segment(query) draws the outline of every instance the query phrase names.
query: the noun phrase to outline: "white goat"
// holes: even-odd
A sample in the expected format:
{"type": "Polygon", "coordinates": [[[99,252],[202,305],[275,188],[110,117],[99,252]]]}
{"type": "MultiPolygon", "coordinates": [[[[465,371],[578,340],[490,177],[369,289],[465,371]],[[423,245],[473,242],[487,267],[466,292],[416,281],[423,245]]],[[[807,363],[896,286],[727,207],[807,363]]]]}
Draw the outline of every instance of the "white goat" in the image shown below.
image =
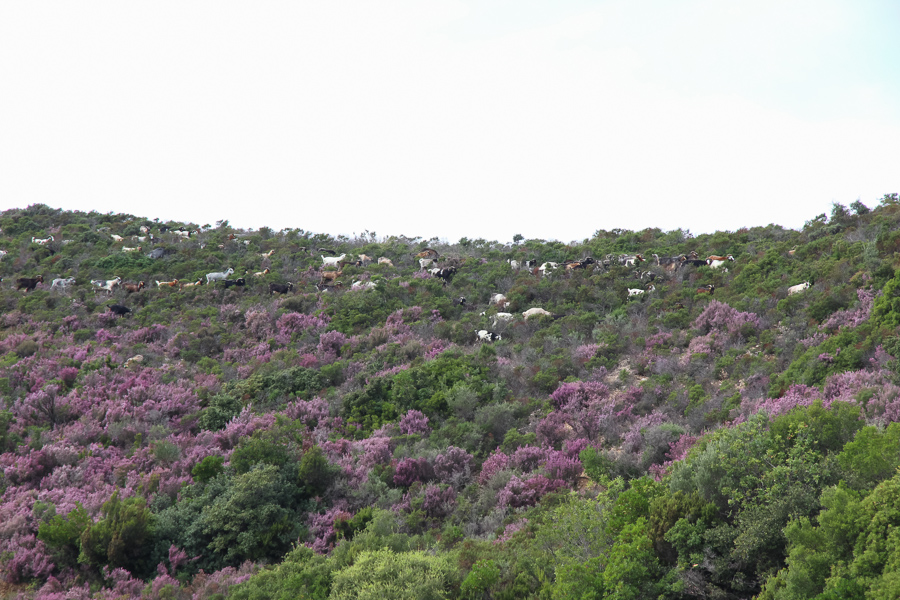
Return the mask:
{"type": "Polygon", "coordinates": [[[336,257],[325,257],[324,255],[320,255],[323,261],[323,266],[338,266],[340,262],[342,262],[346,257],[346,252],[341,255],[336,257]]]}
{"type": "Polygon", "coordinates": [[[812,284],[808,281],[803,283],[789,287],[788,290],[788,295],[793,295],[804,291],[808,289],[812,284]]]}
{"type": "Polygon", "coordinates": [[[537,307],[533,307],[523,312],[523,315],[526,320],[531,317],[542,316],[552,316],[552,313],[542,308],[537,307]]]}
{"type": "Polygon", "coordinates": [[[226,279],[228,275],[233,274],[234,272],[233,268],[229,268],[224,272],[214,272],[206,274],[207,285],[214,281],[217,281],[226,279]]]}

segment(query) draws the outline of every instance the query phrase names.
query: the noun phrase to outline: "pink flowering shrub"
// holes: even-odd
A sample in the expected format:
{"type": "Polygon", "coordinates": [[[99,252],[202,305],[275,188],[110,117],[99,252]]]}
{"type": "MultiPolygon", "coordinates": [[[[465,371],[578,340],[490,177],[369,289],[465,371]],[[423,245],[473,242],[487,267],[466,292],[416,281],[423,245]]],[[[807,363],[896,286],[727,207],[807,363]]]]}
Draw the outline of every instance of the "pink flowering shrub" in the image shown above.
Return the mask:
{"type": "Polygon", "coordinates": [[[753,313],[739,311],[718,300],[711,300],[699,317],[693,322],[692,326],[704,333],[709,333],[713,331],[723,332],[733,336],[748,330],[752,331],[760,328],[760,317],[753,313]]]}
{"type": "Polygon", "coordinates": [[[410,410],[400,419],[399,426],[400,432],[405,435],[416,434],[427,435],[430,431],[428,424],[428,418],[421,412],[417,410],[410,410]]]}
{"type": "Polygon", "coordinates": [[[407,458],[403,459],[397,464],[393,479],[395,485],[407,487],[417,482],[423,483],[434,479],[434,471],[432,466],[426,458],[422,457],[420,458],[407,458]]]}
{"type": "Polygon", "coordinates": [[[497,499],[498,505],[502,507],[519,508],[536,504],[541,497],[565,485],[564,481],[557,479],[549,479],[541,474],[523,481],[514,475],[504,488],[498,492],[497,499]]]}
{"type": "Polygon", "coordinates": [[[449,446],[445,452],[437,455],[434,461],[434,473],[438,480],[444,483],[449,483],[454,480],[459,478],[468,479],[471,473],[471,465],[473,460],[473,456],[464,450],[454,446],[449,446]]]}
{"type": "Polygon", "coordinates": [[[495,475],[509,466],[509,457],[504,453],[497,449],[483,462],[479,477],[479,481],[482,485],[488,482],[495,475]]]}
{"type": "Polygon", "coordinates": [[[882,294],[871,289],[857,289],[857,295],[859,304],[853,309],[836,311],[822,324],[823,328],[830,330],[839,329],[843,327],[850,328],[854,328],[868,320],[876,297],[882,294]]]}

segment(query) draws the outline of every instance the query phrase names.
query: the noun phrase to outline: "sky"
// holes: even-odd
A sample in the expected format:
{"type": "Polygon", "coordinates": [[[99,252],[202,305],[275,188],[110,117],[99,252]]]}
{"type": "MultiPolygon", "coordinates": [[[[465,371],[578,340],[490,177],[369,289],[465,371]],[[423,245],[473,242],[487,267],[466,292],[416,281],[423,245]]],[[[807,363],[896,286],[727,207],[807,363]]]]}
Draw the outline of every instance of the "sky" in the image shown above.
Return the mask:
{"type": "Polygon", "coordinates": [[[204,1],[102,1],[0,2],[0,210],[43,203],[60,209],[111,212],[210,225],[222,219],[239,228],[298,228],[317,233],[421,236],[454,242],[463,237],[509,242],[516,233],[531,239],[581,240],[601,229],[686,229],[694,234],[774,223],[795,229],[837,203],[860,201],[873,208],[884,194],[900,191],[900,6],[896,0],[556,0],[204,1]]]}

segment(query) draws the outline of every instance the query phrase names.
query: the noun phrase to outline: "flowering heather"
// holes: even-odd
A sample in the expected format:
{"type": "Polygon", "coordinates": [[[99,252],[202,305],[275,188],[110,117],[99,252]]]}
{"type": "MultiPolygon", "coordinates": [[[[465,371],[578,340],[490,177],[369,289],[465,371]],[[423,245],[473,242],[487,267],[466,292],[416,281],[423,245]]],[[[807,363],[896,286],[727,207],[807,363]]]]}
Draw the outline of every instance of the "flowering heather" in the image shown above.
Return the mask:
{"type": "Polygon", "coordinates": [[[523,481],[514,475],[504,488],[497,495],[498,506],[516,508],[535,505],[544,495],[566,485],[564,481],[557,479],[549,479],[540,475],[523,481]]]}
{"type": "Polygon", "coordinates": [[[340,354],[342,347],[348,342],[349,338],[344,334],[338,331],[333,331],[320,334],[319,341],[317,348],[319,358],[322,363],[329,364],[335,361],[340,354]]]}
{"type": "Polygon", "coordinates": [[[496,545],[502,544],[509,541],[517,533],[524,530],[527,526],[529,521],[526,517],[509,524],[504,529],[503,533],[495,539],[493,543],[496,545]]]}
{"type": "Polygon", "coordinates": [[[673,336],[672,333],[666,332],[661,332],[650,336],[646,339],[645,346],[646,350],[653,350],[658,347],[663,347],[669,344],[673,336]]]}
{"type": "Polygon", "coordinates": [[[397,486],[407,487],[417,482],[423,483],[432,480],[434,476],[434,471],[427,458],[422,457],[420,458],[406,458],[401,460],[396,466],[393,481],[397,486]]]}
{"type": "Polygon", "coordinates": [[[494,475],[505,469],[509,466],[510,460],[506,454],[497,449],[483,462],[481,471],[479,475],[479,482],[483,484],[487,483],[494,475]]]}
{"type": "Polygon", "coordinates": [[[399,420],[399,428],[402,434],[410,435],[411,434],[426,434],[430,432],[430,428],[428,425],[428,417],[418,410],[411,410],[399,420]]]}
{"type": "Polygon", "coordinates": [[[578,381],[580,382],[563,383],[551,394],[550,398],[553,405],[560,409],[567,408],[583,408],[600,403],[609,397],[610,390],[605,384],[594,381],[578,381]]]}
{"type": "Polygon", "coordinates": [[[339,506],[334,506],[322,514],[311,513],[308,521],[309,534],[313,541],[305,544],[315,551],[322,554],[330,552],[334,547],[338,539],[338,535],[335,527],[335,523],[340,520],[346,521],[350,519],[354,516],[339,506]]]}
{"type": "Polygon", "coordinates": [[[448,483],[457,478],[462,477],[469,478],[473,456],[464,450],[454,446],[449,446],[445,452],[437,455],[434,461],[434,471],[436,476],[441,482],[448,483]]]}
{"type": "Polygon", "coordinates": [[[606,346],[606,344],[583,344],[585,345],[578,346],[573,353],[574,358],[582,362],[586,362],[595,356],[599,350],[606,346]]]}
{"type": "Polygon", "coordinates": [[[832,314],[822,325],[826,329],[835,330],[843,327],[850,328],[854,328],[867,321],[870,315],[876,297],[882,294],[871,289],[857,289],[858,305],[855,309],[841,310],[832,314]]]}
{"type": "Polygon", "coordinates": [[[732,335],[739,333],[743,327],[748,326],[753,329],[757,329],[761,326],[759,316],[753,313],[739,311],[718,300],[711,300],[707,307],[693,323],[693,327],[707,333],[714,331],[726,332],[732,335]]]}

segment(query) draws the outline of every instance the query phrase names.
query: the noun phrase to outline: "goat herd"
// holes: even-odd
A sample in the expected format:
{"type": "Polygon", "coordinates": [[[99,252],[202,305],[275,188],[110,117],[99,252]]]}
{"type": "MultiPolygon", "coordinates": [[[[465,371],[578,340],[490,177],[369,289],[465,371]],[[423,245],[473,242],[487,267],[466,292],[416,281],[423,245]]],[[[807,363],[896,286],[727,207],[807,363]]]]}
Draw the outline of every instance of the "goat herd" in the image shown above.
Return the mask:
{"type": "MultiPolygon", "coordinates": [[[[653,283],[660,274],[674,275],[681,268],[707,266],[716,270],[736,260],[732,255],[711,255],[704,259],[700,258],[697,252],[671,257],[662,257],[654,253],[649,261],[642,254],[624,255],[606,255],[601,261],[590,257],[562,262],[545,262],[537,266],[536,260],[507,259],[508,264],[513,271],[528,269],[537,277],[548,277],[558,270],[571,271],[581,269],[605,270],[613,266],[634,267],[634,277],[649,283],[643,288],[628,288],[626,297],[635,298],[656,290],[653,283]],[[642,262],[657,267],[656,271],[642,270],[642,262]]],[[[376,260],[364,254],[359,254],[355,260],[349,260],[346,252],[336,257],[334,252],[320,247],[321,256],[322,264],[316,289],[321,292],[344,287],[341,279],[345,266],[367,267],[376,260]]],[[[229,278],[235,272],[232,267],[224,271],[208,273],[195,281],[183,282],[176,279],[169,281],[154,281],[157,288],[186,288],[205,285],[217,285],[225,289],[247,287],[247,277],[229,278]]],[[[443,266],[437,266],[441,257],[437,251],[427,248],[414,256],[422,270],[439,279],[446,285],[457,272],[461,262],[457,259],[443,260],[443,266]]],[[[127,295],[139,292],[147,286],[146,282],[125,283],[120,276],[107,280],[91,280],[91,285],[98,291],[106,291],[109,296],[122,289],[127,295]]],[[[490,303],[502,311],[490,315],[493,327],[518,317],[503,311],[509,303],[503,294],[494,294],[490,303]]],[[[32,291],[45,282],[42,275],[33,278],[21,277],[16,279],[16,290],[32,291]]],[[[52,279],[50,289],[65,292],[77,283],[74,277],[52,279]]],[[[286,294],[294,290],[294,283],[268,283],[269,295],[286,294]]],[[[502,339],[500,335],[487,330],[476,330],[478,341],[491,342],[502,339]]],[[[538,316],[560,317],[536,307],[523,312],[521,316],[525,319],[538,316]]],[[[373,281],[354,281],[349,288],[353,290],[369,290],[377,287],[373,281]]],[[[121,304],[108,305],[109,311],[119,316],[127,315],[132,310],[121,304]]],[[[789,295],[801,292],[810,287],[810,281],[788,288],[789,295]]],[[[136,240],[154,242],[159,240],[142,227],[143,236],[135,236],[136,240]]],[[[714,285],[703,285],[696,290],[698,294],[714,294],[714,285]]],[[[200,232],[183,230],[169,230],[185,239],[200,232]]],[[[55,241],[52,235],[45,239],[32,238],[33,243],[43,245],[55,241]]],[[[254,278],[263,278],[271,272],[267,269],[250,274],[254,278]]],[[[377,263],[394,267],[393,262],[385,257],[378,257],[377,263]]],[[[134,248],[122,248],[123,252],[141,251],[141,246],[134,248]]],[[[259,254],[264,259],[270,258],[275,250],[259,254]]],[[[118,243],[125,239],[113,234],[113,240],[118,243]]],[[[465,305],[466,299],[462,296],[455,303],[465,305]]],[[[0,251],[0,260],[6,255],[7,251],[0,251]]],[[[236,239],[233,234],[228,240],[236,239]]]]}

